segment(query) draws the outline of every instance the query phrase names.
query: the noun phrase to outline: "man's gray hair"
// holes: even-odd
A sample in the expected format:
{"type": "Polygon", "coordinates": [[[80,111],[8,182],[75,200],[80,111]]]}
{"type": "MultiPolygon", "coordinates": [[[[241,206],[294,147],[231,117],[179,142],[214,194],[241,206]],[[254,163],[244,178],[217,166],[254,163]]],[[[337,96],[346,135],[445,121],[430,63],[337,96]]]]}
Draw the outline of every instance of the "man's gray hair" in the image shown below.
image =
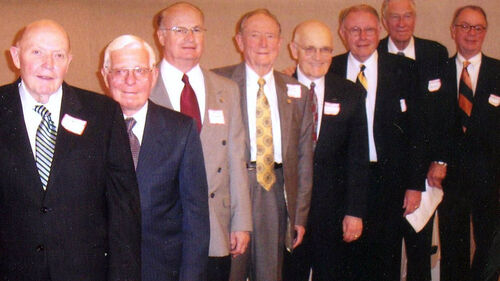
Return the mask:
{"type": "MultiPolygon", "coordinates": [[[[382,11],[382,18],[385,18],[387,14],[387,10],[388,6],[391,1],[402,1],[400,0],[384,0],[382,6],[381,13],[382,11]]],[[[414,0],[408,0],[409,2],[413,13],[416,14],[416,4],[414,0]]]]}
{"type": "Polygon", "coordinates": [[[156,55],[154,51],[150,45],[144,40],[136,36],[132,35],[121,35],[110,42],[106,48],[104,53],[104,57],[103,68],[108,69],[111,65],[111,52],[122,49],[138,49],[143,48],[148,52],[149,56],[149,67],[151,68],[155,66],[156,62],[156,55]]]}

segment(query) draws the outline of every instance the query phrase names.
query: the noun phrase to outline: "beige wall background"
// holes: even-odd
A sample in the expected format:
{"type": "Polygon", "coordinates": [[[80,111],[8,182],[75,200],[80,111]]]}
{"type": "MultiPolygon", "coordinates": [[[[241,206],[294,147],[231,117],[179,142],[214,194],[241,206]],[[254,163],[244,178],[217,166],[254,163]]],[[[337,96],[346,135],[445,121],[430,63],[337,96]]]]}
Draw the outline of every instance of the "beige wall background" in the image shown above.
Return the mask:
{"type": "MultiPolygon", "coordinates": [[[[69,84],[103,93],[99,71],[102,63],[103,50],[110,41],[122,34],[133,34],[141,37],[154,46],[158,46],[155,40],[153,17],[156,13],[175,1],[144,0],[0,0],[0,46],[4,54],[0,58],[0,84],[10,83],[16,79],[17,74],[11,62],[9,50],[17,33],[27,24],[35,20],[45,18],[54,19],[64,26],[70,36],[73,54],[73,59],[66,80],[69,84]]],[[[357,1],[341,0],[232,0],[191,0],[205,12],[207,32],[205,39],[205,49],[201,64],[207,68],[211,68],[238,63],[241,59],[233,42],[236,21],[243,13],[256,8],[267,8],[277,16],[281,23],[283,32],[283,41],[280,55],[274,68],[280,70],[292,64],[288,49],[288,45],[293,29],[299,22],[309,19],[318,19],[329,25],[335,33],[335,54],[346,52],[337,34],[338,24],[338,15],[341,9],[354,4],[363,3],[372,5],[380,11],[382,0],[357,1]]],[[[483,50],[485,54],[500,59],[500,0],[417,0],[417,18],[416,35],[438,41],[445,45],[451,56],[456,50],[450,35],[449,28],[452,15],[457,7],[468,4],[475,4],[483,7],[488,15],[489,27],[483,50]]]]}

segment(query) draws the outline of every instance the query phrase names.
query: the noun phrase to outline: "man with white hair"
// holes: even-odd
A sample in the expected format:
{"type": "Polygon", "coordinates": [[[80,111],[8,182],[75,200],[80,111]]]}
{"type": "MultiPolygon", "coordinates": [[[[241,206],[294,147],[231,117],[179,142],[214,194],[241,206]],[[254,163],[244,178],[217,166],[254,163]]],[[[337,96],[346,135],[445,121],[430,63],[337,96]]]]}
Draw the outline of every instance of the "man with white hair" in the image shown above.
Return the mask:
{"type": "Polygon", "coordinates": [[[194,120],[177,112],[161,107],[147,100],[158,76],[158,70],[155,66],[155,54],[151,47],[142,39],[131,35],[123,35],[112,41],[105,50],[104,64],[101,73],[113,99],[119,102],[123,111],[139,185],[142,215],[142,281],[165,280],[205,280],[207,263],[209,236],[209,224],[207,195],[207,186],[203,156],[200,140],[194,120]]]}

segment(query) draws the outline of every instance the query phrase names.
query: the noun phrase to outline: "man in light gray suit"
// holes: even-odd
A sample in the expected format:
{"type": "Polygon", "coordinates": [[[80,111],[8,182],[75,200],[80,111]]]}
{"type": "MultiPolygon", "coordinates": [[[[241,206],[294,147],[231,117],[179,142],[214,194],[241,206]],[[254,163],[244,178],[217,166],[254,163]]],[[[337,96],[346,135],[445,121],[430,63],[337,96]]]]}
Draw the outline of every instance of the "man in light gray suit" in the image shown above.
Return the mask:
{"type": "Polygon", "coordinates": [[[160,65],[160,75],[150,97],[152,101],[158,104],[184,113],[194,118],[197,122],[202,144],[209,190],[210,238],[208,272],[209,280],[228,280],[230,267],[230,255],[237,256],[245,252],[250,238],[249,233],[252,229],[251,212],[248,179],[244,154],[246,137],[241,115],[239,90],[235,83],[210,71],[200,68],[199,63],[202,54],[205,28],[203,12],[197,7],[184,1],[167,7],[159,13],[157,35],[160,43],[163,47],[163,59],[160,65]]]}
{"type": "Polygon", "coordinates": [[[245,280],[248,275],[252,281],[282,280],[281,272],[285,247],[290,251],[301,243],[305,232],[311,194],[312,180],[312,158],[313,124],[309,91],[296,80],[281,73],[273,71],[273,66],[281,45],[281,27],[275,16],[265,9],[260,9],[246,13],[240,20],[236,36],[236,42],[245,59],[244,63],[215,70],[239,84],[241,96],[241,108],[249,136],[246,142],[245,157],[248,162],[250,186],[252,202],[253,230],[249,253],[233,260],[231,271],[231,280],[245,280]]]}

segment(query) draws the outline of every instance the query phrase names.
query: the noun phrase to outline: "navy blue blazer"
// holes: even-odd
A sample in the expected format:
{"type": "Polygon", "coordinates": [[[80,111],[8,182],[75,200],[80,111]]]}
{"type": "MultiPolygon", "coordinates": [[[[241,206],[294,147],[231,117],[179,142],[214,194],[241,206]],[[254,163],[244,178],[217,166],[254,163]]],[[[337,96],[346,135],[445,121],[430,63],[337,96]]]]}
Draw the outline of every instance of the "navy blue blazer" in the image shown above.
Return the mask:
{"type": "Polygon", "coordinates": [[[191,281],[206,280],[210,231],[208,201],[208,190],[202,148],[198,132],[195,124],[192,119],[182,114],[159,106],[149,100],[144,132],[136,172],[139,185],[142,214],[142,281],[161,281],[187,280],[191,281]]]}

